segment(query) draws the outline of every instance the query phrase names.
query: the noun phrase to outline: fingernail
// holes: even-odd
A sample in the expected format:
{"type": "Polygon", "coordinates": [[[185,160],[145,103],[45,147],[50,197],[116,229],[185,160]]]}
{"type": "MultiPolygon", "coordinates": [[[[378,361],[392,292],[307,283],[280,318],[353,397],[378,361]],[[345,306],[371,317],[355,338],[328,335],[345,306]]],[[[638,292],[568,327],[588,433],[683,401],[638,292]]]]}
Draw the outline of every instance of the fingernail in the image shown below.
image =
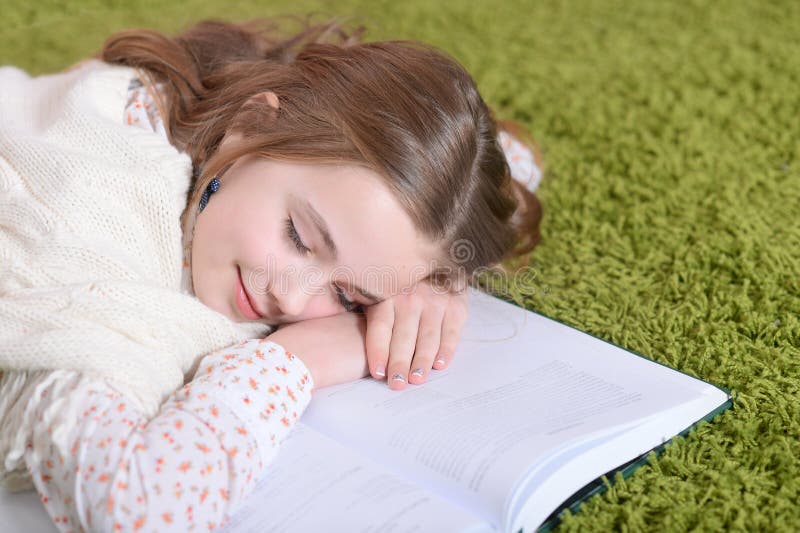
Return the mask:
{"type": "Polygon", "coordinates": [[[420,368],[416,368],[418,369],[414,369],[411,373],[413,375],[415,375],[419,377],[422,377],[424,373],[422,369],[420,368]]]}
{"type": "Polygon", "coordinates": [[[377,376],[384,377],[385,375],[385,365],[380,365],[376,368],[375,373],[377,376]]]}
{"type": "Polygon", "coordinates": [[[406,381],[405,376],[399,373],[393,375],[392,380],[395,381],[405,382],[406,381]]]}
{"type": "Polygon", "coordinates": [[[440,365],[441,366],[445,364],[445,359],[441,358],[437,359],[436,359],[434,364],[440,365]]]}

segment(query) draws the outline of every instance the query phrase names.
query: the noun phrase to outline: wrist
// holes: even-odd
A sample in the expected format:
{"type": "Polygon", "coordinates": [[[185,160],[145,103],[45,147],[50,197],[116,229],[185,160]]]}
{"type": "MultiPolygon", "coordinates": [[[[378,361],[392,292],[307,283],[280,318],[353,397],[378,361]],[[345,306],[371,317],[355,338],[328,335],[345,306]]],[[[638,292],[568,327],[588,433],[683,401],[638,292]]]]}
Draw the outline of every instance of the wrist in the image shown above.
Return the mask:
{"type": "Polygon", "coordinates": [[[305,364],[314,381],[316,389],[335,384],[352,381],[369,375],[366,353],[366,322],[365,317],[352,313],[340,313],[340,314],[306,320],[283,325],[265,338],[279,344],[305,364]]]}

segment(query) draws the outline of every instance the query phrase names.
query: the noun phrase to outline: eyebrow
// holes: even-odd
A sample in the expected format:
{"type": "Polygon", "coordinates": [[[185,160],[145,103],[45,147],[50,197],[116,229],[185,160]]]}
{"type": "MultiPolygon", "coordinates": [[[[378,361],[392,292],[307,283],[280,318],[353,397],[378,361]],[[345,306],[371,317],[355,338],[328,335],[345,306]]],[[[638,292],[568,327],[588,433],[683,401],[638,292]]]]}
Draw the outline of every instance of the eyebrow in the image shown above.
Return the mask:
{"type": "MultiPolygon", "coordinates": [[[[317,210],[313,206],[308,199],[301,199],[297,198],[299,204],[307,213],[321,235],[326,246],[335,261],[338,260],[338,250],[336,245],[332,238],[328,227],[325,221],[317,210]]],[[[356,286],[355,288],[361,295],[374,303],[379,303],[384,300],[360,287],[356,286]]]]}

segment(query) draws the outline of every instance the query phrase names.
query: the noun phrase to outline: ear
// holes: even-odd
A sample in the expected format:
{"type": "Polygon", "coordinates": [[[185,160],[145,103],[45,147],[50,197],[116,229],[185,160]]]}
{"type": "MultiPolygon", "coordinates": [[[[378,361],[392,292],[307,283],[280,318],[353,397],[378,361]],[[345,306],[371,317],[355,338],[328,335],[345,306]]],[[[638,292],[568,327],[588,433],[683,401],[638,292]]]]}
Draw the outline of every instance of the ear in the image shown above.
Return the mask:
{"type": "Polygon", "coordinates": [[[276,109],[280,108],[279,107],[279,99],[277,95],[272,91],[265,91],[254,95],[247,100],[242,107],[257,106],[263,105],[265,103],[276,109]]]}
{"type": "Polygon", "coordinates": [[[267,101],[268,104],[277,110],[279,107],[279,101],[278,97],[273,91],[267,91],[262,93],[253,98],[260,98],[267,101]]]}
{"type": "MultiPolygon", "coordinates": [[[[279,109],[279,97],[272,91],[265,91],[252,96],[243,104],[242,108],[250,106],[260,106],[266,103],[268,105],[275,109],[279,109]]],[[[222,147],[227,142],[241,139],[241,134],[228,130],[219,146],[222,147]]]]}

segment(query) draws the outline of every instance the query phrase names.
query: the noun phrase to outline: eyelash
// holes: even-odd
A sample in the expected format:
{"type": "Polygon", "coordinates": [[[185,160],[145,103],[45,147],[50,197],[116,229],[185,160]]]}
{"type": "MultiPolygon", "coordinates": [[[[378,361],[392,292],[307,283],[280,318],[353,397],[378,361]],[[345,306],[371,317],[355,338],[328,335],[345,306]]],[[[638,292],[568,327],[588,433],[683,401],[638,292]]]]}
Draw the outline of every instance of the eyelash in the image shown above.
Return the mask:
{"type": "MultiPolygon", "coordinates": [[[[289,217],[285,219],[285,227],[289,238],[295,246],[299,253],[305,255],[311,250],[304,245],[295,227],[292,219],[289,217]]],[[[346,299],[342,290],[337,286],[334,290],[338,296],[340,304],[344,307],[347,312],[362,313],[363,309],[361,304],[357,304],[346,299]]]]}
{"type": "Polygon", "coordinates": [[[294,244],[299,252],[304,255],[308,253],[311,250],[305,246],[300,237],[292,221],[291,217],[285,219],[285,225],[288,235],[290,239],[294,244]]]}

